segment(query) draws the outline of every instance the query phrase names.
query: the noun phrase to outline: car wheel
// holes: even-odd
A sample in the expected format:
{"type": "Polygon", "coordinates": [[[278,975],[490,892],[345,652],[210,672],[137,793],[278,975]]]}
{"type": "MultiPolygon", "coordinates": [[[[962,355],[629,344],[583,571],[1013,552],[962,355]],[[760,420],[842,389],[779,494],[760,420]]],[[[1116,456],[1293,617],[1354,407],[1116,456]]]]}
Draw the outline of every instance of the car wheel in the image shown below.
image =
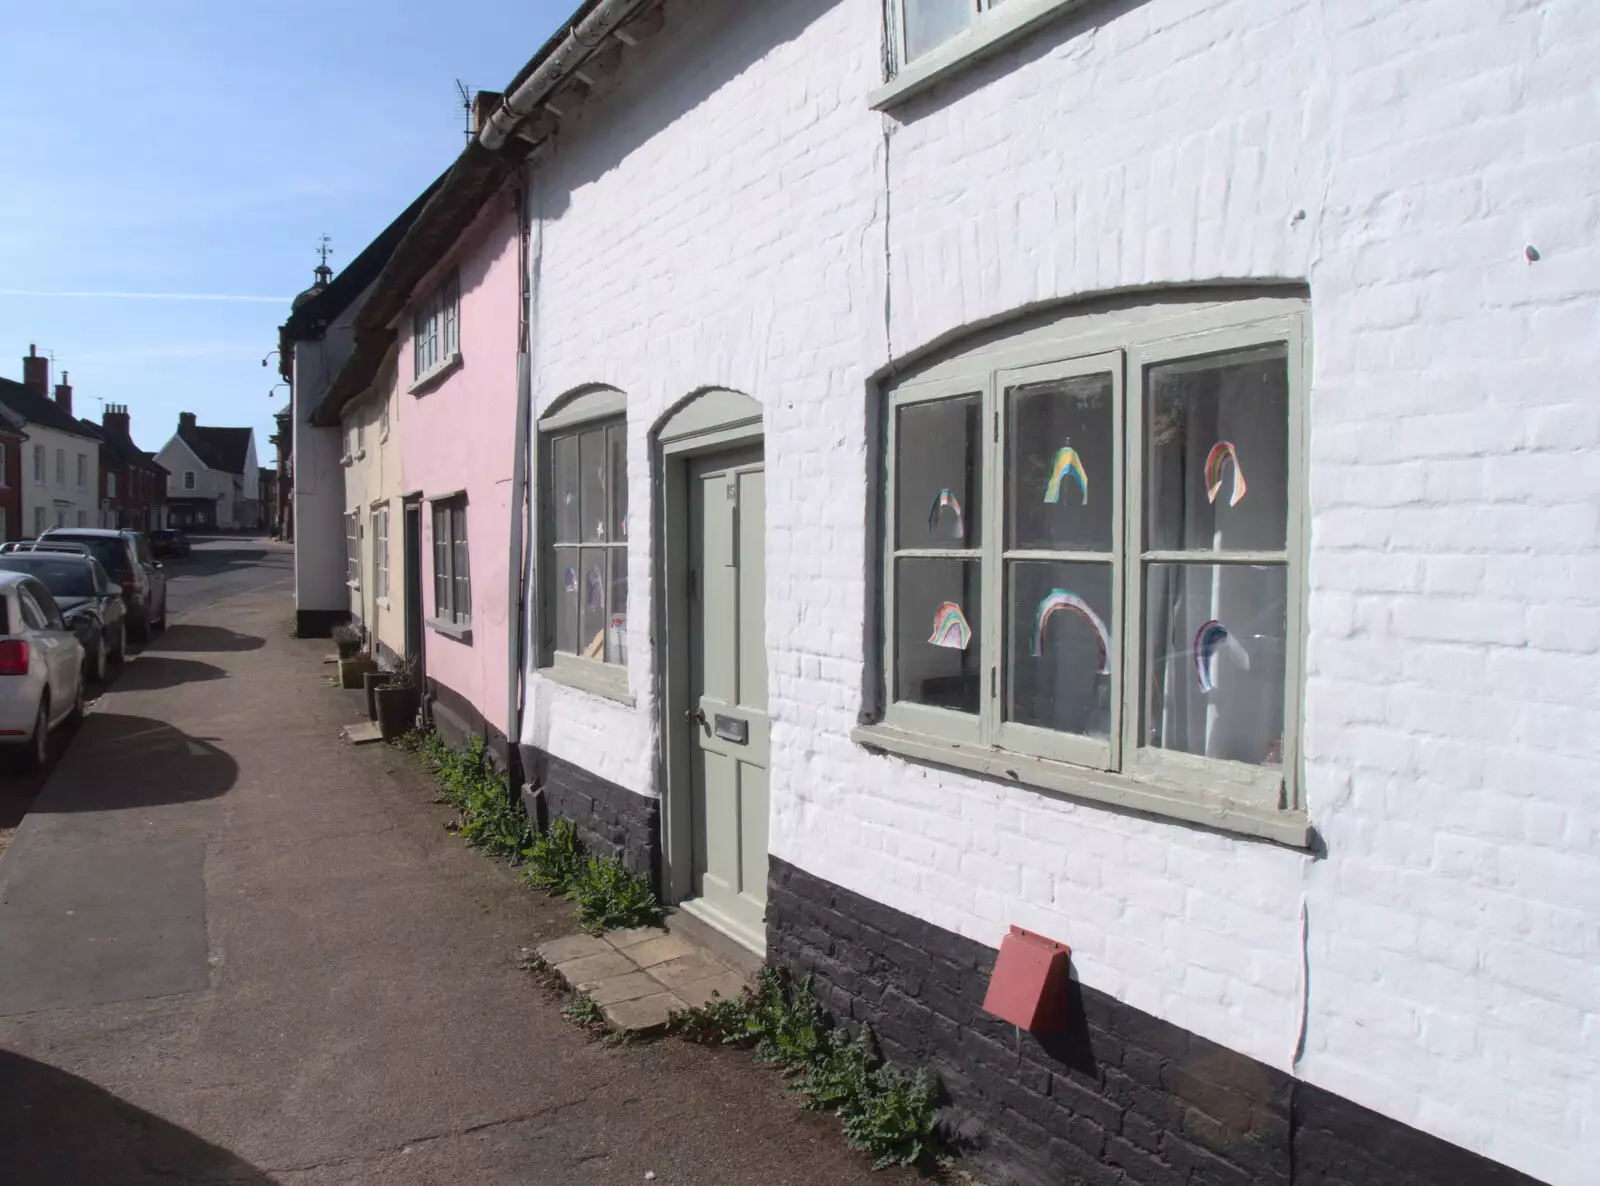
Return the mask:
{"type": "Polygon", "coordinates": [[[168,624],[168,610],[164,597],[162,607],[161,616],[153,625],[153,629],[157,631],[165,631],[168,624]]]}
{"type": "Polygon", "coordinates": [[[85,713],[85,681],[80,678],[75,694],[74,704],[66,719],[68,725],[76,726],[82,721],[85,713]]]}
{"type": "Polygon", "coordinates": [[[142,618],[134,621],[132,628],[132,635],[135,641],[143,644],[149,642],[151,637],[151,627],[147,618],[142,618]]]}
{"type": "Polygon", "coordinates": [[[36,715],[34,730],[23,759],[23,768],[30,772],[40,770],[47,764],[50,752],[50,744],[48,699],[41,699],[36,715]]]}
{"type": "Polygon", "coordinates": [[[125,622],[118,625],[115,640],[110,652],[110,661],[119,665],[125,661],[126,656],[127,634],[125,622]]]}
{"type": "Polygon", "coordinates": [[[108,647],[103,631],[99,636],[94,654],[88,658],[86,665],[86,673],[88,678],[96,682],[105,682],[108,663],[108,647]]]}

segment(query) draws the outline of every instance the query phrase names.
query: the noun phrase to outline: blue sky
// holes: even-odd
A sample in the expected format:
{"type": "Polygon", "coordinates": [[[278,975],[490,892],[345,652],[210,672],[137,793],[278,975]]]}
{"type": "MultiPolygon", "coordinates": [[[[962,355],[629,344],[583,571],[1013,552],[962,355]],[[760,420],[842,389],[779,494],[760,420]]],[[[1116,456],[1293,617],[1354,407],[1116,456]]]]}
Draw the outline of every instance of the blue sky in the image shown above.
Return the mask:
{"type": "Polygon", "coordinates": [[[30,341],[55,355],[52,382],[68,370],[77,414],[98,421],[102,402],[127,403],[137,443],[155,451],[172,435],[179,411],[194,411],[204,425],[251,425],[264,463],[270,464],[271,413],[286,401],[275,367],[261,368],[293,295],[311,283],[318,236],[329,234],[337,271],[449,164],[465,142],[455,78],[475,88],[501,89],[575,6],[576,0],[484,0],[464,7],[409,0],[56,0],[8,5],[0,88],[0,374],[17,380],[30,341]],[[268,301],[25,295],[130,293],[275,298],[268,301]]]}

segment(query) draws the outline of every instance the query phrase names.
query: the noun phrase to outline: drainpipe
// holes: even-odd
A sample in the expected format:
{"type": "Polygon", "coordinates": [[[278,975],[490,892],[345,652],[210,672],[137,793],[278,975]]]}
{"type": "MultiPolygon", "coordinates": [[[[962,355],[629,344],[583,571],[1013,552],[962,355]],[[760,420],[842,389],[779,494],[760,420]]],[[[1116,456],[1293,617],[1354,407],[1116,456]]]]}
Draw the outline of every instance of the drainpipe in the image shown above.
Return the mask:
{"type": "Polygon", "coordinates": [[[515,130],[519,122],[526,118],[565,81],[575,68],[613,32],[644,6],[647,0],[598,0],[591,12],[569,28],[566,36],[519,86],[505,97],[502,103],[489,117],[479,135],[480,143],[488,150],[498,150],[515,130]]]}

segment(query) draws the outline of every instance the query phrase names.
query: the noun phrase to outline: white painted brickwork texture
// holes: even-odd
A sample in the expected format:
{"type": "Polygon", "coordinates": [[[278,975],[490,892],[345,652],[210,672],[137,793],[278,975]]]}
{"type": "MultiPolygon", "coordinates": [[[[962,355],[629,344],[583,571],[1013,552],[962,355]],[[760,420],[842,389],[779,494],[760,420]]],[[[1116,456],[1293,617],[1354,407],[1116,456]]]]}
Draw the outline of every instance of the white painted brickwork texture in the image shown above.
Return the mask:
{"type": "Polygon", "coordinates": [[[1563,1186],[1590,1181],[1600,1152],[1600,692],[1600,223],[1600,6],[1585,0],[1120,1],[1054,25],[891,117],[869,111],[864,97],[881,78],[879,0],[668,7],[668,29],[531,173],[537,254],[536,401],[540,409],[581,383],[611,383],[629,394],[631,708],[535,678],[523,739],[643,794],[657,794],[649,431],[679,400],[708,385],[747,391],[766,407],[773,853],[837,883],[992,946],[1012,922],[1070,941],[1083,980],[1143,1009],[1278,1066],[1291,1066],[1301,1024],[1303,950],[1311,972],[1302,1076],[1370,1107],[1563,1186]],[[1037,304],[1139,286],[1284,277],[1310,285],[1312,322],[1310,599],[1305,742],[1310,816],[1327,843],[1327,859],[1085,806],[865,752],[849,740],[863,701],[869,560],[867,425],[874,374],[961,329],[1037,304]]]}

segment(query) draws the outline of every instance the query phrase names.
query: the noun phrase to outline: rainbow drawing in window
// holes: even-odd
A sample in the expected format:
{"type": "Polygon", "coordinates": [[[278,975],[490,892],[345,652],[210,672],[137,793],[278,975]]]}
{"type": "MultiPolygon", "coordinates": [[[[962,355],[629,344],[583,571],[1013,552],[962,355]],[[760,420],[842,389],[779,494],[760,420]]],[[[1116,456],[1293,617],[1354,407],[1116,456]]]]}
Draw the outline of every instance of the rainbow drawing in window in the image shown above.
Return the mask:
{"type": "Polygon", "coordinates": [[[1230,441],[1218,441],[1211,449],[1205,462],[1205,480],[1209,502],[1214,504],[1222,486],[1224,466],[1231,463],[1233,474],[1233,484],[1228,506],[1237,505],[1245,495],[1247,488],[1235,447],[1230,441]]]}
{"type": "Polygon", "coordinates": [[[1103,621],[1081,597],[1067,590],[1056,588],[1038,602],[1030,649],[1032,657],[1042,657],[1047,623],[1059,611],[1067,611],[1080,617],[1095,631],[1099,652],[1098,674],[1109,674],[1109,633],[1103,621]]]}
{"type": "Polygon", "coordinates": [[[960,503],[950,489],[942,489],[934,500],[929,512],[928,521],[928,530],[931,535],[935,532],[945,509],[949,508],[953,513],[955,531],[953,538],[964,540],[965,536],[963,513],[960,503]]]}
{"type": "Polygon", "coordinates": [[[1243,671],[1250,670],[1249,655],[1223,624],[1216,620],[1210,620],[1203,624],[1196,633],[1193,645],[1193,654],[1197,683],[1202,693],[1208,693],[1216,687],[1216,657],[1219,652],[1226,652],[1243,671]]]}
{"type": "Polygon", "coordinates": [[[933,630],[928,640],[932,645],[964,651],[971,642],[971,629],[959,605],[953,602],[944,602],[936,610],[933,630]]]}
{"type": "Polygon", "coordinates": [[[1064,479],[1070,476],[1078,485],[1082,494],[1081,505],[1088,505],[1087,475],[1080,457],[1074,448],[1069,445],[1058,450],[1053,462],[1043,501],[1048,504],[1056,504],[1060,502],[1061,488],[1064,479]]]}

